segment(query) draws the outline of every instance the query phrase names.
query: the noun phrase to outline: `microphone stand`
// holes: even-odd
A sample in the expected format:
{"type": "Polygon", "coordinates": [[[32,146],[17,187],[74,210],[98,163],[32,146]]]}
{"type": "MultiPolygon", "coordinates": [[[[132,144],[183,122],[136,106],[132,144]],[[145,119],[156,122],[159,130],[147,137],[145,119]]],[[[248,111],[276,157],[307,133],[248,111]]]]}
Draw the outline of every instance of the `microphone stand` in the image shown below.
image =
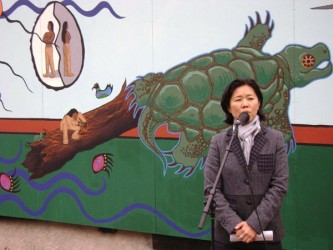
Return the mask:
{"type": "Polygon", "coordinates": [[[211,187],[210,192],[208,198],[206,203],[205,201],[205,205],[198,227],[201,230],[205,221],[207,214],[210,214],[211,218],[211,249],[214,250],[215,238],[214,232],[215,216],[215,209],[216,205],[214,201],[213,200],[216,193],[217,186],[218,182],[221,177],[222,171],[229,153],[231,150],[231,146],[235,136],[236,135],[238,134],[238,128],[241,122],[237,121],[233,124],[235,125],[235,129],[233,131],[231,139],[226,149],[226,153],[225,153],[221,163],[212,188],[211,187]]]}

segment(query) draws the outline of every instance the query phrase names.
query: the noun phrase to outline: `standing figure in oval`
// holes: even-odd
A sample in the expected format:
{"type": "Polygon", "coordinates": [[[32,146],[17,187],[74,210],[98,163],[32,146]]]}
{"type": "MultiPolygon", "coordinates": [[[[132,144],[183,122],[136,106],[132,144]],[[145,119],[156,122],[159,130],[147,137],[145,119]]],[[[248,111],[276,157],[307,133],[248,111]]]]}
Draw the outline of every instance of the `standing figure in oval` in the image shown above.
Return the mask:
{"type": "Polygon", "coordinates": [[[48,31],[44,34],[43,39],[44,44],[45,42],[45,61],[46,73],[42,75],[45,77],[49,77],[54,78],[55,76],[55,71],[53,55],[53,43],[55,36],[54,29],[54,25],[52,21],[49,21],[48,24],[48,31]],[[51,70],[51,75],[50,73],[51,70]]]}
{"type": "Polygon", "coordinates": [[[68,30],[68,23],[66,20],[63,25],[62,34],[63,47],[64,65],[64,75],[68,77],[73,77],[74,75],[73,71],[72,73],[71,55],[70,44],[71,36],[68,30]]]}

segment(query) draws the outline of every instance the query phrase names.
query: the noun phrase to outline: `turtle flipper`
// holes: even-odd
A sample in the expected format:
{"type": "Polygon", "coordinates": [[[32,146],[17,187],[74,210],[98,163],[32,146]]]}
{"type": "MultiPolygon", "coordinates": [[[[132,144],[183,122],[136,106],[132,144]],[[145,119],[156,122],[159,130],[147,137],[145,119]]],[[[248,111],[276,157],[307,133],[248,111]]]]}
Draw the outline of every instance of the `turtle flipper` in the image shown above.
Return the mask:
{"type": "Polygon", "coordinates": [[[271,36],[272,31],[274,27],[274,22],[272,21],[270,25],[270,23],[271,19],[270,14],[267,10],[267,14],[265,23],[262,23],[260,16],[258,12],[256,12],[256,16],[257,20],[256,25],[251,17],[249,17],[250,21],[250,30],[246,24],[246,28],[244,36],[242,40],[238,43],[236,47],[248,47],[261,51],[266,42],[271,36]]]}
{"type": "Polygon", "coordinates": [[[177,145],[175,146],[173,150],[168,153],[164,153],[165,156],[171,156],[173,160],[172,162],[168,162],[167,168],[172,168],[179,167],[175,174],[184,174],[184,177],[188,177],[192,175],[198,167],[202,169],[204,164],[204,160],[207,155],[208,151],[208,146],[207,142],[203,140],[202,136],[200,134],[194,141],[188,141],[184,133],[181,131],[179,141],[177,145]]]}

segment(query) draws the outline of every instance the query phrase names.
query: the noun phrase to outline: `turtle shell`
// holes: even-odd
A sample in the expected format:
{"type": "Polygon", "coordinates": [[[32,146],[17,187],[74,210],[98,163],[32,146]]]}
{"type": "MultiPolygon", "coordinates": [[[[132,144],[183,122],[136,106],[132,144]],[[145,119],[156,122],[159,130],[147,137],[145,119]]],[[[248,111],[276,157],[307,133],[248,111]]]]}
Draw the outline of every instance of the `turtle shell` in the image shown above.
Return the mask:
{"type": "Polygon", "coordinates": [[[233,80],[237,78],[255,78],[263,91],[264,97],[263,109],[267,116],[276,108],[276,105],[283,106],[285,97],[282,80],[284,76],[278,62],[271,57],[260,53],[254,49],[246,48],[238,48],[234,51],[226,50],[221,50],[197,57],[187,62],[168,70],[163,76],[146,103],[146,107],[150,107],[151,113],[151,117],[158,122],[163,121],[168,124],[170,132],[184,132],[189,141],[193,141],[196,137],[200,135],[204,137],[205,141],[209,142],[212,136],[228,126],[224,121],[226,115],[221,111],[220,102],[222,93],[226,86],[233,80]]]}

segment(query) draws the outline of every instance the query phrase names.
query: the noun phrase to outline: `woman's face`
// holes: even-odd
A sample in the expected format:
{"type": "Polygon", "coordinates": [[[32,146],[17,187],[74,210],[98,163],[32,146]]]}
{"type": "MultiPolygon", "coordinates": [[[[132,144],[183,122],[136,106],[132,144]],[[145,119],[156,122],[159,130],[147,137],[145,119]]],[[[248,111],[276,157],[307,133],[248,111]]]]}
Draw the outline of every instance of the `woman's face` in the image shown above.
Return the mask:
{"type": "Polygon", "coordinates": [[[256,116],[260,106],[260,103],[258,98],[253,88],[248,85],[243,85],[235,89],[231,97],[228,110],[232,115],[234,119],[238,119],[240,114],[243,112],[247,112],[248,113],[250,117],[249,122],[253,120],[256,116]]]}
{"type": "Polygon", "coordinates": [[[75,120],[79,119],[78,118],[78,113],[73,113],[72,118],[75,120]]]}

